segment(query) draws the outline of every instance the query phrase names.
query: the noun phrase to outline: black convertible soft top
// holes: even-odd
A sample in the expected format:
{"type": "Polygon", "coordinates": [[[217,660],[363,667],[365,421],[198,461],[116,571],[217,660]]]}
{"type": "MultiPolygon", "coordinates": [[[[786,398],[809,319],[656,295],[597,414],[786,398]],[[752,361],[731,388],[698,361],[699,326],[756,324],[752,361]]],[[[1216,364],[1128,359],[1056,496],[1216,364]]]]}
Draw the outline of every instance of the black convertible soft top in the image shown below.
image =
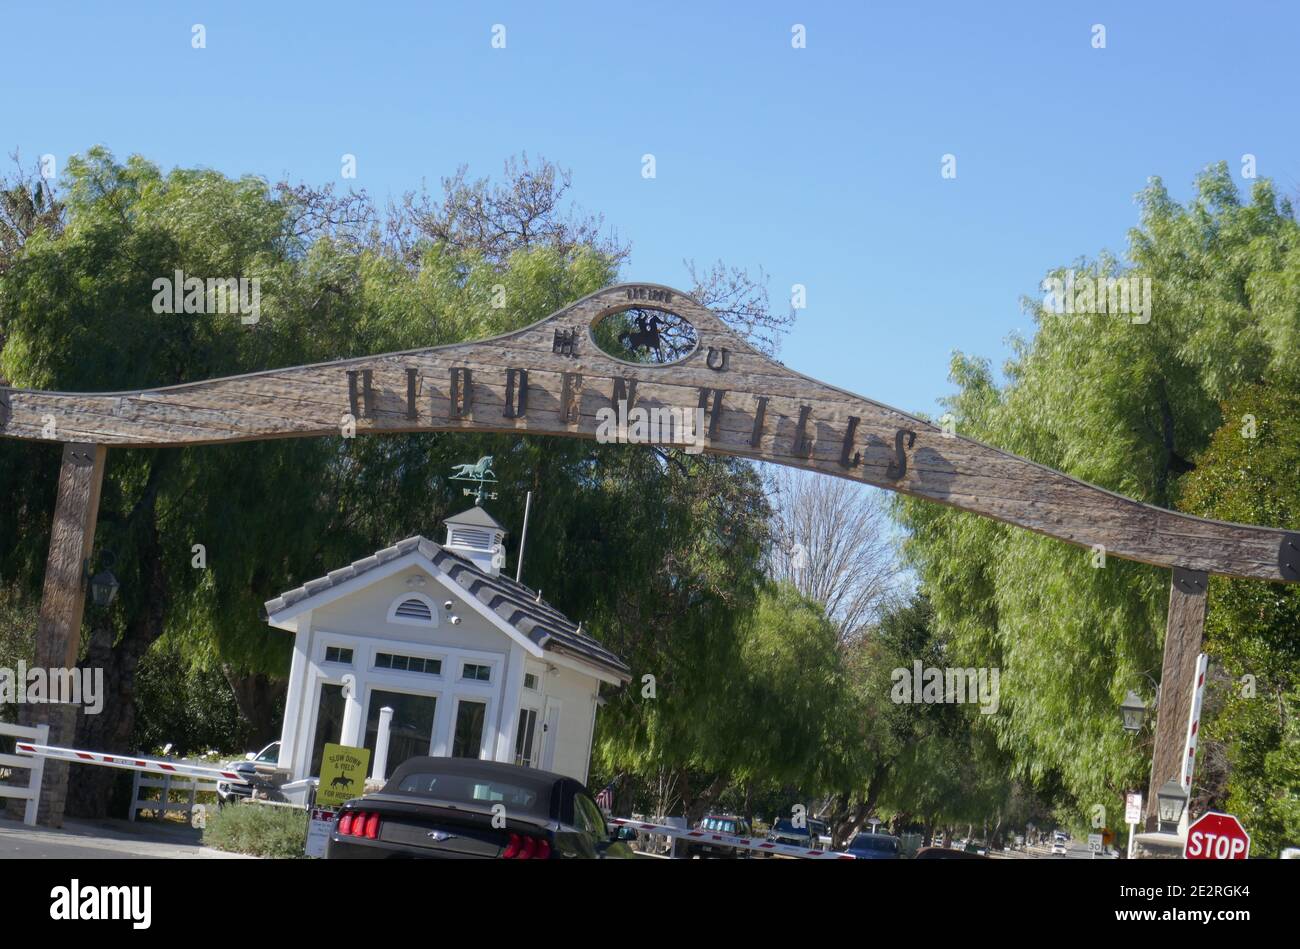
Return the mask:
{"type": "Polygon", "coordinates": [[[382,795],[425,798],[434,801],[478,807],[500,802],[515,813],[526,812],[542,818],[557,817],[558,791],[566,784],[580,790],[580,783],[560,774],[505,763],[466,758],[420,756],[407,759],[396,770],[383,788],[382,795]]]}

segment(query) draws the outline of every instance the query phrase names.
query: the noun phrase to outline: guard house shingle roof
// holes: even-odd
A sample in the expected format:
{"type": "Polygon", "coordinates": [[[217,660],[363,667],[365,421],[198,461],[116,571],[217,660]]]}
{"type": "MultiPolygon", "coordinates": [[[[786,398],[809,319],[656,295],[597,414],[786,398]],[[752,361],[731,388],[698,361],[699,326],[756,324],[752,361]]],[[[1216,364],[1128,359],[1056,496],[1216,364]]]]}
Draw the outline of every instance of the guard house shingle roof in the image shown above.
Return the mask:
{"type": "MultiPolygon", "coordinates": [[[[543,649],[570,654],[606,669],[625,681],[630,680],[630,669],[621,659],[585,633],[563,614],[537,596],[537,592],[503,575],[490,576],[466,559],[421,536],[416,535],[289,591],[265,604],[268,615],[281,612],[302,601],[362,575],[388,562],[417,551],[453,581],[467,596],[475,598],[504,621],[543,649]]],[[[481,527],[488,524],[461,520],[481,527]]]]}
{"type": "Polygon", "coordinates": [[[460,525],[489,528],[490,529],[504,531],[504,527],[500,524],[480,506],[475,505],[456,515],[446,518],[443,523],[447,525],[460,525]]]}

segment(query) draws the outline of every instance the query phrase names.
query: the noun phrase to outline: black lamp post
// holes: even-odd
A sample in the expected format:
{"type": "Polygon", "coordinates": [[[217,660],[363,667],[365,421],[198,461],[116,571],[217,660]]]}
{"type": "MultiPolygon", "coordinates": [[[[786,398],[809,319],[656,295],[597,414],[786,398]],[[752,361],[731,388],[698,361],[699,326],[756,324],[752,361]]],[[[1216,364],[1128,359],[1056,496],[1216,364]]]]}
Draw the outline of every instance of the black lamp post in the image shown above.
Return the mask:
{"type": "Polygon", "coordinates": [[[1179,781],[1170,778],[1157,792],[1158,818],[1162,832],[1176,833],[1188,800],[1188,794],[1179,781]]]}
{"type": "Polygon", "coordinates": [[[110,551],[105,551],[101,558],[103,570],[91,577],[89,566],[89,559],[85,561],[83,567],[83,581],[89,583],[93,604],[97,607],[103,608],[111,605],[120,587],[120,583],[109,568],[115,561],[114,555],[110,551]]]}
{"type": "Polygon", "coordinates": [[[1129,690],[1120,708],[1122,714],[1125,732],[1136,733],[1140,731],[1144,723],[1147,712],[1146,705],[1133,690],[1129,690]]]}
{"type": "Polygon", "coordinates": [[[1135,734],[1141,731],[1146,719],[1148,711],[1153,711],[1158,708],[1160,687],[1147,673],[1141,673],[1153,687],[1154,693],[1154,698],[1149,708],[1135,691],[1128,690],[1124,700],[1120,707],[1125,731],[1135,734]]]}

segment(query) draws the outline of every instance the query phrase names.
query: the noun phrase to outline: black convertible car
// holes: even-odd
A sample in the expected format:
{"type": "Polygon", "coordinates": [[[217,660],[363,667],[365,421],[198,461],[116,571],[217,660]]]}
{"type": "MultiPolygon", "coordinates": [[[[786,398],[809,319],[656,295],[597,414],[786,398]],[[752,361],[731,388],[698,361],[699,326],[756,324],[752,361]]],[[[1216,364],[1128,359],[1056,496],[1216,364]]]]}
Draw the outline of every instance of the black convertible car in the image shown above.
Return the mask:
{"type": "Polygon", "coordinates": [[[520,859],[605,858],[634,856],[630,847],[612,835],[598,806],[581,782],[558,774],[502,763],[463,758],[415,757],[402,763],[379,793],[348,801],[338,815],[326,854],[327,858],[491,858],[520,859]]]}

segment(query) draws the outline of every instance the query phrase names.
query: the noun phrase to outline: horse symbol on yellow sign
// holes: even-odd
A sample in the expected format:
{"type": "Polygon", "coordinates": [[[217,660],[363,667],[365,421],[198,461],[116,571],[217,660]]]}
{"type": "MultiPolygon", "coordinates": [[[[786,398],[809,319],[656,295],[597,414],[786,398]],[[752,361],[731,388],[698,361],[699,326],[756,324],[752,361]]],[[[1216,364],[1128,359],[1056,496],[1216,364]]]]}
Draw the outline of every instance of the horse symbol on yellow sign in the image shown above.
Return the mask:
{"type": "Polygon", "coordinates": [[[328,807],[338,807],[350,799],[358,797],[362,795],[371,754],[370,750],[326,743],[323,751],[319,782],[316,795],[316,805],[328,807]]]}

